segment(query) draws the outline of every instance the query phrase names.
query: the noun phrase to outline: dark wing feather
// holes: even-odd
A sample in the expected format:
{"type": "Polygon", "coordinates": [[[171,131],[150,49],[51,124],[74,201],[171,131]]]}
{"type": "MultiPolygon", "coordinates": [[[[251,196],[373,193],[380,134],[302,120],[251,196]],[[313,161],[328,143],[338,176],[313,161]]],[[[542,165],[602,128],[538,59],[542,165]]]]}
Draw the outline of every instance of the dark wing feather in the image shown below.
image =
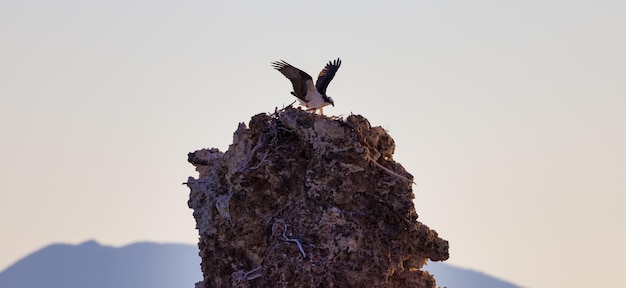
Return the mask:
{"type": "Polygon", "coordinates": [[[306,101],[307,85],[312,85],[312,77],[305,72],[293,66],[282,60],[271,63],[273,68],[279,71],[287,78],[291,81],[294,90],[291,94],[304,101],[306,101]],[[306,84],[308,80],[310,84],[306,84]]]}
{"type": "Polygon", "coordinates": [[[339,58],[333,61],[329,61],[324,68],[319,74],[316,83],[316,88],[322,95],[326,95],[326,90],[329,84],[334,77],[341,64],[341,60],[339,58]]]}

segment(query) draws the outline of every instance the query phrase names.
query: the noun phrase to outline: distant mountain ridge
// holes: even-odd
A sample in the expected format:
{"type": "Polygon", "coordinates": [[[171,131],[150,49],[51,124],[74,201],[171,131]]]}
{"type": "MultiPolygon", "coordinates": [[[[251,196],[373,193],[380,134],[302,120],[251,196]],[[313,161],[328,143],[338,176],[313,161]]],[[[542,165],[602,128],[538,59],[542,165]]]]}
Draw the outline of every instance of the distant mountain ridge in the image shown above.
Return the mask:
{"type": "Polygon", "coordinates": [[[101,245],[95,241],[88,241],[78,245],[53,244],[35,252],[17,262],[0,273],[0,287],[13,288],[39,288],[43,287],[74,288],[82,287],[101,288],[149,287],[155,288],[190,287],[202,279],[199,265],[200,261],[196,247],[192,245],[175,244],[137,243],[118,248],[101,245]]]}
{"type": "MultiPolygon", "coordinates": [[[[77,288],[81,287],[100,288],[126,288],[147,287],[152,288],[193,287],[196,282],[202,280],[198,250],[195,245],[179,244],[161,244],[149,242],[141,242],[117,248],[100,244],[92,240],[77,245],[61,244],[53,244],[36,251],[15,263],[0,273],[0,287],[7,288],[77,288]]],[[[443,263],[430,263],[427,269],[434,274],[439,286],[470,288],[516,288],[520,287],[479,272],[459,268],[443,263]]]]}
{"type": "Polygon", "coordinates": [[[484,273],[469,269],[460,268],[446,263],[438,262],[429,262],[424,269],[436,277],[438,286],[453,288],[521,288],[521,286],[515,285],[509,282],[495,278],[484,273]]]}

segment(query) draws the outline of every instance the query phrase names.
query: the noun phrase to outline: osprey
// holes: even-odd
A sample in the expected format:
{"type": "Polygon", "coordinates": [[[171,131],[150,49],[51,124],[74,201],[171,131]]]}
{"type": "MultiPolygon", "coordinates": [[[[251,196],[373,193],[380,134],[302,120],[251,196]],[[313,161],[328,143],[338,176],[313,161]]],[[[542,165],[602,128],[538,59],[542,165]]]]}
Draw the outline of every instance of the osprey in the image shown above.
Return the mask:
{"type": "Polygon", "coordinates": [[[323,116],[323,107],[329,105],[329,104],[334,106],[334,100],[326,94],[326,90],[329,84],[335,75],[341,64],[341,60],[339,58],[333,61],[329,61],[319,74],[315,85],[313,85],[312,77],[305,72],[289,64],[283,60],[272,62],[272,67],[279,71],[292,82],[293,90],[294,91],[290,93],[299,99],[300,105],[305,106],[308,111],[313,111],[314,114],[318,109],[323,116]]]}

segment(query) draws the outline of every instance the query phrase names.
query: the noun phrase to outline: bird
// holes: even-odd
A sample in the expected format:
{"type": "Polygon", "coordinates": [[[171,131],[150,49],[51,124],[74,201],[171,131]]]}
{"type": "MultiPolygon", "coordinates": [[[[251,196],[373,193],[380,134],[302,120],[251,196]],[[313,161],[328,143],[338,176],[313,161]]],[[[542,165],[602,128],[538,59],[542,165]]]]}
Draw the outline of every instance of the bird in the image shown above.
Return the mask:
{"type": "Polygon", "coordinates": [[[323,115],[323,107],[330,105],[334,106],[334,102],[332,98],[325,93],[329,84],[334,77],[341,64],[341,60],[339,58],[328,62],[318,75],[315,85],[313,83],[312,77],[305,72],[291,65],[283,60],[272,62],[272,67],[280,72],[291,81],[293,88],[292,95],[298,98],[301,106],[305,106],[307,110],[315,113],[319,110],[320,114],[323,115]]]}

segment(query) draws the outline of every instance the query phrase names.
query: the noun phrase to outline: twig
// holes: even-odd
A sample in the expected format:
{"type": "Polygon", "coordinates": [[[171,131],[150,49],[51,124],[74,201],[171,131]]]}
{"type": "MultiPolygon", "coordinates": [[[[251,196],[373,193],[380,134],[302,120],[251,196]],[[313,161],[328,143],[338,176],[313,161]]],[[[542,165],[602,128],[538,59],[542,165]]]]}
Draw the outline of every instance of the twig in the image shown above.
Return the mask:
{"type": "Polygon", "coordinates": [[[385,167],[378,163],[368,155],[366,155],[367,159],[378,167],[385,171],[386,172],[401,179],[413,184],[417,184],[415,182],[385,167]]]}
{"type": "Polygon", "coordinates": [[[262,276],[262,273],[255,274],[251,275],[249,274],[255,273],[259,270],[263,268],[263,266],[259,266],[259,267],[247,272],[244,272],[244,270],[239,270],[235,272],[234,271],[231,275],[234,281],[234,284],[239,284],[244,283],[245,287],[249,287],[249,284],[246,282],[253,280],[262,276]]]}
{"type": "Polygon", "coordinates": [[[292,242],[296,243],[300,252],[303,257],[303,258],[307,258],[307,255],[303,248],[303,246],[300,239],[293,238],[289,237],[286,235],[288,231],[288,226],[284,221],[283,219],[274,219],[275,223],[272,226],[272,232],[276,231],[275,230],[275,226],[282,223],[283,229],[282,237],[277,238],[280,240],[288,242],[292,242]]]}
{"type": "Polygon", "coordinates": [[[288,238],[285,234],[287,230],[285,227],[285,230],[282,235],[283,239],[280,240],[291,242],[295,242],[297,245],[303,257],[303,258],[307,258],[307,254],[305,252],[299,239],[293,238],[288,238]]]}
{"type": "Polygon", "coordinates": [[[240,164],[238,168],[238,171],[242,171],[244,167],[248,165],[255,153],[257,149],[258,149],[262,146],[263,142],[261,140],[263,139],[258,139],[257,142],[257,144],[252,148],[248,157],[241,163],[240,164]]]}
{"type": "Polygon", "coordinates": [[[261,165],[262,164],[265,162],[267,156],[268,156],[269,151],[270,150],[266,151],[264,155],[257,165],[254,166],[248,169],[254,170],[258,169],[261,165]]]}

